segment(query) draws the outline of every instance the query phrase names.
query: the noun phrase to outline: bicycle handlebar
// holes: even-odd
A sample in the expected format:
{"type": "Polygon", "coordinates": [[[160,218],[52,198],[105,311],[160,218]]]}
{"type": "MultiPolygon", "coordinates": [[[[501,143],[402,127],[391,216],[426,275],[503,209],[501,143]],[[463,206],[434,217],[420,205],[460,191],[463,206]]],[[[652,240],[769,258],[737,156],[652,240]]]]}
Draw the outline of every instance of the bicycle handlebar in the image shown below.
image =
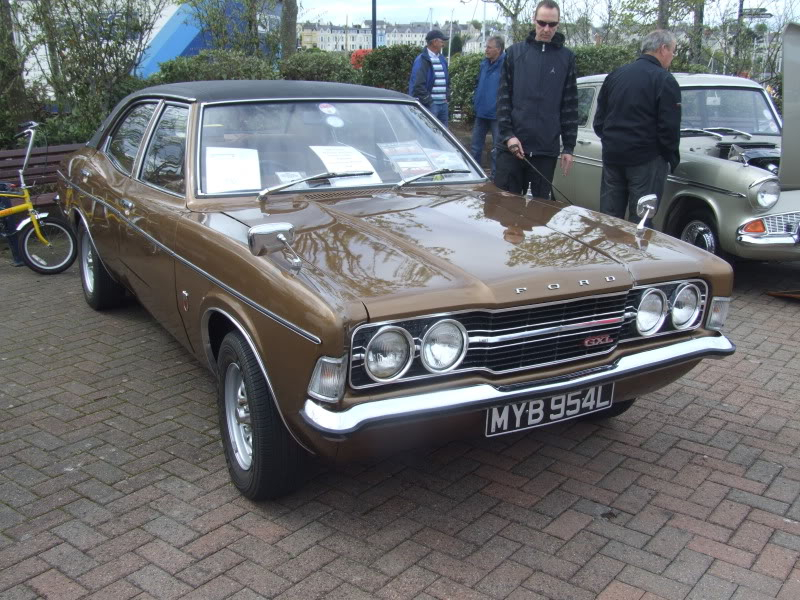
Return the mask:
{"type": "Polygon", "coordinates": [[[17,139],[26,135],[33,130],[35,130],[40,124],[32,120],[18,125],[20,127],[25,129],[14,136],[14,139],[17,139]]]}

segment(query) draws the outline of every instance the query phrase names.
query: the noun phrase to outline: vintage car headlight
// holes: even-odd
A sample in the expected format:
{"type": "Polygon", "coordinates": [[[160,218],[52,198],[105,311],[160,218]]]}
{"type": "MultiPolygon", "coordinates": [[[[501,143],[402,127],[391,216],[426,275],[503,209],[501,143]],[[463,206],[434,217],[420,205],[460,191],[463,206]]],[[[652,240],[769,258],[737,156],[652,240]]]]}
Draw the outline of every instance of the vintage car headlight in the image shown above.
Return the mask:
{"type": "Polygon", "coordinates": [[[335,402],[339,400],[343,393],[346,377],[346,362],[345,358],[320,357],[317,362],[308,387],[308,392],[310,396],[316,399],[327,402],[335,402]]]}
{"type": "Polygon", "coordinates": [[[720,331],[723,327],[727,318],[731,299],[728,297],[714,297],[710,303],[709,314],[706,327],[711,330],[720,331]]]}
{"type": "Polygon", "coordinates": [[[423,337],[420,355],[422,363],[429,372],[440,373],[454,369],[462,360],[467,350],[468,338],[467,332],[461,323],[450,319],[440,321],[431,327],[423,337]]]}
{"type": "Polygon", "coordinates": [[[671,318],[672,324],[675,329],[682,330],[691,327],[695,321],[700,311],[701,305],[701,294],[699,289],[693,284],[686,283],[680,286],[676,291],[672,299],[671,318]]]}
{"type": "Polygon", "coordinates": [[[651,288],[646,291],[642,296],[637,310],[636,321],[636,328],[640,335],[645,336],[652,335],[658,331],[666,318],[668,305],[666,294],[659,289],[651,288]]]}
{"type": "Polygon", "coordinates": [[[365,365],[367,373],[376,382],[387,382],[401,377],[409,367],[414,357],[414,346],[413,339],[406,329],[394,326],[390,326],[382,328],[368,343],[365,352],[365,365]]]}
{"type": "Polygon", "coordinates": [[[764,210],[772,208],[777,202],[780,196],[781,191],[779,182],[775,179],[768,179],[758,182],[754,182],[750,187],[748,191],[748,196],[753,207],[758,210],[764,210]]]}

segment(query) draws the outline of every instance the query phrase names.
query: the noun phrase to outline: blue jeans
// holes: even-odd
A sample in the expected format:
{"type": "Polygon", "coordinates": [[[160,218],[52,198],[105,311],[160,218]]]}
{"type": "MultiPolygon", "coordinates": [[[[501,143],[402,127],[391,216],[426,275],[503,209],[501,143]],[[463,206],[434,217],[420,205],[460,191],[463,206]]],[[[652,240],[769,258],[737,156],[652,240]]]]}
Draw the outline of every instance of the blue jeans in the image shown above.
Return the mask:
{"type": "Polygon", "coordinates": [[[497,119],[488,119],[477,117],[476,116],[472,133],[471,146],[471,154],[478,164],[482,164],[482,154],[487,132],[491,130],[492,138],[492,149],[490,150],[492,178],[496,170],[496,145],[498,144],[499,132],[499,123],[497,119]]]}
{"type": "Polygon", "coordinates": [[[429,109],[438,120],[446,127],[448,126],[448,103],[444,102],[439,104],[435,103],[430,106],[429,109]]]}

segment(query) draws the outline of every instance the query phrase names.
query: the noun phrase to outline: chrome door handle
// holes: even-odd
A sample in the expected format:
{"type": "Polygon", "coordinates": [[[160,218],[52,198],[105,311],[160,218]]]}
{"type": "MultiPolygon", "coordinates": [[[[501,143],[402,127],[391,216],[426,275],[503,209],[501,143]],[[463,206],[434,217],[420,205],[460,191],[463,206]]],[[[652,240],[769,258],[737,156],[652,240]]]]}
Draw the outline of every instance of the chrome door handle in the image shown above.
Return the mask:
{"type": "Polygon", "coordinates": [[[92,172],[87,169],[83,168],[81,169],[80,170],[80,175],[85,178],[87,178],[91,176],[92,174],[92,172]]]}
{"type": "Polygon", "coordinates": [[[122,198],[121,203],[124,208],[124,212],[126,215],[130,215],[131,211],[135,208],[135,206],[134,202],[128,199],[123,199],[122,198]]]}

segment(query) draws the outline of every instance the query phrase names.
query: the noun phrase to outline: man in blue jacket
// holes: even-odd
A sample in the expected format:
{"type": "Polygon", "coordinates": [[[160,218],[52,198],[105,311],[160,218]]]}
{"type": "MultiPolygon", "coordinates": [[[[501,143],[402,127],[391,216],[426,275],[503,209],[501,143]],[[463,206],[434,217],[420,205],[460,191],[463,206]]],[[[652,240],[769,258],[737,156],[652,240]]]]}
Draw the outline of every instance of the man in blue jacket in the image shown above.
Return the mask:
{"type": "Polygon", "coordinates": [[[529,184],[534,197],[546,198],[550,196],[552,178],[560,153],[562,171],[566,177],[572,165],[578,127],[578,104],[575,59],[574,53],[564,46],[565,37],[557,31],[560,22],[560,8],[554,0],[541,0],[536,7],[533,21],[534,29],[524,41],[513,44],[507,49],[498,91],[497,110],[501,142],[497,157],[497,171],[494,177],[495,184],[502,189],[517,194],[525,194],[529,184]]]}
{"type": "Polygon", "coordinates": [[[496,151],[495,147],[499,142],[499,131],[496,110],[497,91],[505,55],[504,51],[505,45],[503,38],[498,36],[493,36],[487,40],[485,48],[486,57],[481,63],[474,96],[475,122],[472,134],[471,147],[471,152],[476,161],[480,164],[486,135],[489,130],[492,135],[491,166],[493,176],[496,169],[496,151]]]}
{"type": "Polygon", "coordinates": [[[426,36],[427,47],[416,58],[413,64],[410,77],[408,94],[415,97],[427,108],[447,127],[448,121],[448,104],[450,89],[450,82],[447,62],[441,52],[448,37],[438,30],[433,29],[426,36]]]}

